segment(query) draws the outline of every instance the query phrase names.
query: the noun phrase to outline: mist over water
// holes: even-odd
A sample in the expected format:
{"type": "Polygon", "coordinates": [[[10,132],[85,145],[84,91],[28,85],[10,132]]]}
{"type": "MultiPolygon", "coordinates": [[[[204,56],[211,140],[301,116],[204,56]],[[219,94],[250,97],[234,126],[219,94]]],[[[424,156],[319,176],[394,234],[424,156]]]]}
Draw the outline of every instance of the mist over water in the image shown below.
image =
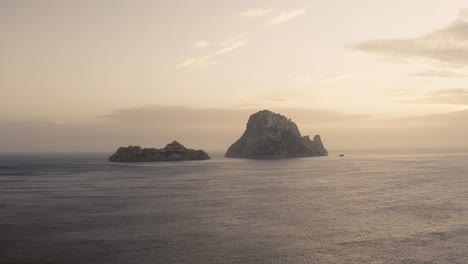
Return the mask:
{"type": "Polygon", "coordinates": [[[106,162],[107,155],[0,155],[0,263],[468,263],[468,151],[434,150],[433,151],[349,152],[341,159],[333,152],[330,157],[268,160],[227,159],[218,154],[208,161],[121,164],[106,162]]]}

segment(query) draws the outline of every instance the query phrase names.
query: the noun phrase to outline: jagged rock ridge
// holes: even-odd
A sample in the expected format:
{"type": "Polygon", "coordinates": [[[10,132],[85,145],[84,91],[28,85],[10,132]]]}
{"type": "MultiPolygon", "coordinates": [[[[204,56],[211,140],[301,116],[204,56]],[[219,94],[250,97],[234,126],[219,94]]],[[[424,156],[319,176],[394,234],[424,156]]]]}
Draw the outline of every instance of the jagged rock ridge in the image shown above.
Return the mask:
{"type": "Polygon", "coordinates": [[[251,115],[248,121],[246,129],[242,137],[229,147],[226,153],[225,157],[242,158],[288,158],[299,157],[326,156],[328,153],[323,144],[319,134],[312,140],[307,136],[302,137],[296,124],[286,117],[282,115],[274,113],[268,110],[263,110],[251,115]]]}
{"type": "Polygon", "coordinates": [[[196,160],[206,160],[211,158],[205,151],[201,150],[188,149],[178,142],[174,140],[172,143],[168,144],[164,148],[160,149],[150,148],[141,148],[140,146],[136,146],[120,147],[114,154],[109,157],[109,161],[118,162],[141,162],[164,161],[173,161],[196,160]]]}

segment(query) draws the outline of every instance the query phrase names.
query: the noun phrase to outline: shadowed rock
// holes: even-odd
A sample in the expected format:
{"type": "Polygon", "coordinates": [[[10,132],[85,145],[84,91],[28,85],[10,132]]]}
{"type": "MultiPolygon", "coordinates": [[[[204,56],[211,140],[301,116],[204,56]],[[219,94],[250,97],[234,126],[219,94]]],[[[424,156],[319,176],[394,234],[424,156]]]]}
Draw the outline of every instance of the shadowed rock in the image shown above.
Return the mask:
{"type": "Polygon", "coordinates": [[[296,124],[286,117],[272,112],[268,110],[263,110],[251,115],[248,121],[246,129],[242,137],[229,147],[226,153],[225,157],[242,158],[289,158],[300,157],[327,156],[328,152],[323,145],[320,136],[316,135],[312,141],[308,136],[302,137],[296,124]]]}
{"type": "Polygon", "coordinates": [[[114,154],[109,157],[109,161],[116,162],[142,162],[165,161],[173,161],[196,160],[206,160],[210,159],[209,155],[202,150],[195,150],[186,148],[181,144],[176,141],[171,142],[173,143],[167,144],[165,148],[160,149],[150,148],[142,148],[138,146],[120,147],[114,154]]]}

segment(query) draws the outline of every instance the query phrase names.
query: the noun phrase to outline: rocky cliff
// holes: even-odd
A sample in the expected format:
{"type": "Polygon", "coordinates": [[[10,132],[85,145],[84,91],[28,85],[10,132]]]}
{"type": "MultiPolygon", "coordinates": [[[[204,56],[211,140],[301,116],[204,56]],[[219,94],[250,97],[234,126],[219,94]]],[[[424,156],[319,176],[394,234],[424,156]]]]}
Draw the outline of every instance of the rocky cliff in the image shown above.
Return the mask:
{"type": "Polygon", "coordinates": [[[142,162],[165,161],[172,161],[195,160],[205,160],[210,159],[209,155],[202,150],[195,150],[186,148],[181,144],[176,141],[171,142],[173,143],[167,144],[165,148],[160,149],[150,148],[142,148],[138,146],[120,147],[114,154],[109,157],[109,161],[118,162],[142,162]]]}
{"type": "Polygon", "coordinates": [[[312,141],[308,136],[302,137],[296,124],[286,117],[282,115],[274,113],[268,110],[263,110],[251,115],[248,121],[246,129],[240,139],[230,146],[226,153],[225,157],[242,158],[287,158],[300,157],[325,156],[329,154],[322,143],[320,136],[316,135],[312,141]]]}

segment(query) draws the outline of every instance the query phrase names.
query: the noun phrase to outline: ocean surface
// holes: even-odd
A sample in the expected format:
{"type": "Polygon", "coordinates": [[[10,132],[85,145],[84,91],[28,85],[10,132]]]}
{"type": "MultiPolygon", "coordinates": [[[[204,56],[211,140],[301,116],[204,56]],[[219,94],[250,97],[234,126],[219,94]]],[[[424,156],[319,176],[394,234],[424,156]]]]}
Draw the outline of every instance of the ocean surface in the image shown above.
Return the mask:
{"type": "Polygon", "coordinates": [[[341,158],[334,152],[329,157],[269,160],[226,159],[219,155],[208,161],[121,164],[106,162],[108,154],[70,154],[0,155],[0,263],[195,263],[417,263],[468,263],[468,151],[436,151],[348,152],[341,158]]]}

